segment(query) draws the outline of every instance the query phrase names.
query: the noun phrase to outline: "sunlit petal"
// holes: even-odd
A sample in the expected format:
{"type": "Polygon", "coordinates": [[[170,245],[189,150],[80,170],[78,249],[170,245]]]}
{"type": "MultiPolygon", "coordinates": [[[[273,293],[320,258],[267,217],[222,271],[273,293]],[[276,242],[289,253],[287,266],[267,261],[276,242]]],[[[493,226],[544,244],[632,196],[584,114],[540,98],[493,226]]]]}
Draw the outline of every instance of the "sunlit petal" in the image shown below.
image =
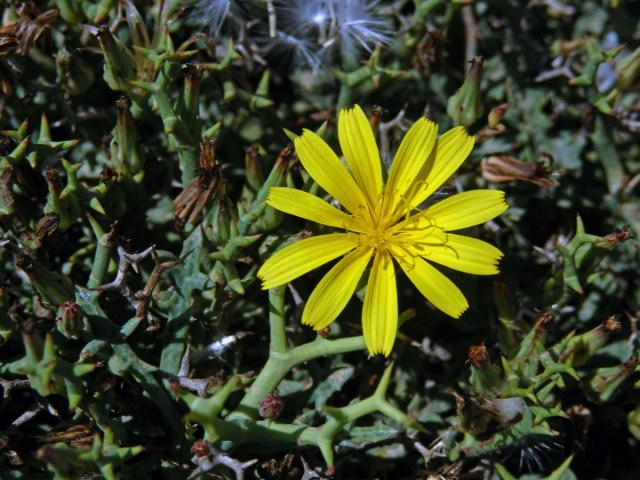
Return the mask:
{"type": "Polygon", "coordinates": [[[420,257],[407,257],[406,252],[394,248],[392,252],[394,256],[407,276],[421,293],[437,308],[452,317],[457,318],[469,307],[466,299],[462,293],[454,283],[438,270],[420,257]]]}
{"type": "Polygon", "coordinates": [[[474,238],[448,233],[446,243],[439,246],[438,245],[427,247],[423,256],[428,260],[438,263],[450,268],[470,274],[481,275],[493,275],[499,273],[498,264],[503,255],[501,251],[489,243],[474,238]]]}
{"type": "Polygon", "coordinates": [[[311,325],[316,331],[324,328],[333,322],[346,306],[352,296],[361,277],[370,259],[373,249],[368,247],[360,247],[346,256],[339,262],[325,275],[312,292],[305,306],[302,316],[302,324],[311,325]]]}
{"type": "Polygon", "coordinates": [[[256,274],[262,281],[262,289],[268,289],[283,285],[304,274],[354,249],[357,245],[352,234],[329,234],[308,238],[295,243],[278,251],[265,262],[256,274]]]}
{"type": "Polygon", "coordinates": [[[354,214],[366,210],[366,201],[363,193],[334,152],[323,139],[313,132],[305,129],[302,134],[295,139],[295,147],[297,155],[305,169],[314,180],[326,191],[336,199],[348,210],[354,214]]]}
{"type": "Polygon", "coordinates": [[[442,185],[460,166],[469,155],[474,145],[474,137],[468,135],[463,127],[459,126],[452,129],[446,132],[438,138],[436,146],[436,152],[431,163],[427,163],[418,176],[417,180],[408,196],[410,203],[414,206],[418,206],[442,185]]]}
{"type": "Polygon", "coordinates": [[[357,104],[353,109],[344,109],[340,111],[338,122],[338,137],[345,158],[357,183],[365,194],[372,209],[376,207],[382,190],[382,176],[380,155],[372,129],[366,115],[357,104]]]}
{"type": "Polygon", "coordinates": [[[392,349],[397,332],[398,314],[396,282],[393,260],[387,251],[378,252],[374,260],[367,286],[362,314],[362,324],[364,339],[370,354],[374,355],[380,353],[388,357],[392,349]]]}
{"type": "Polygon", "coordinates": [[[394,211],[398,205],[402,203],[410,186],[414,183],[416,178],[421,170],[427,163],[435,144],[437,129],[437,125],[423,117],[416,121],[404,137],[398,149],[393,161],[386,186],[385,207],[390,213],[394,211]]]}
{"type": "Polygon", "coordinates": [[[465,192],[459,193],[443,200],[430,207],[422,214],[432,219],[442,229],[451,231],[469,227],[483,223],[503,213],[509,207],[504,198],[504,192],[496,190],[479,189],[465,192]]]}
{"type": "Polygon", "coordinates": [[[318,197],[304,191],[285,187],[274,187],[270,189],[267,201],[269,205],[280,211],[325,225],[341,228],[350,229],[348,228],[355,223],[353,217],[337,209],[318,197]]]}

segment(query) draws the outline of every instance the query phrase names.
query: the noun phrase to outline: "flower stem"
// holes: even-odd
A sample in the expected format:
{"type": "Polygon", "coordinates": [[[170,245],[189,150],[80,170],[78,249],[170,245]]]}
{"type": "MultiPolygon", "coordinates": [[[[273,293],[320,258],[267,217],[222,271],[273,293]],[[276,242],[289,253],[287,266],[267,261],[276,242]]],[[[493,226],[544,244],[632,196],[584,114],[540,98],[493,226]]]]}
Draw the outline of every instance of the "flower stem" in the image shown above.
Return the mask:
{"type": "Polygon", "coordinates": [[[274,353],[285,354],[288,350],[286,334],[286,324],[284,308],[284,300],[285,286],[269,289],[269,313],[270,335],[270,351],[274,353]]]}

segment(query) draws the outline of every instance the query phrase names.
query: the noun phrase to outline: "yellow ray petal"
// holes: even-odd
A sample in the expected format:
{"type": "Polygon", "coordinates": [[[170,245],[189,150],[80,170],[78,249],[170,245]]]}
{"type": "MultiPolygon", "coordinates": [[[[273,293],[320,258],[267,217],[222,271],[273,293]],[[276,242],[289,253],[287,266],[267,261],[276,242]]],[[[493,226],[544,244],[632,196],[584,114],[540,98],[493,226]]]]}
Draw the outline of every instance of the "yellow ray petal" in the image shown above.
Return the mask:
{"type": "Polygon", "coordinates": [[[397,260],[404,272],[420,292],[437,308],[452,317],[457,318],[469,307],[465,297],[455,284],[434,267],[424,260],[419,257],[410,257],[403,251],[393,248],[392,253],[397,260]]]}
{"type": "Polygon", "coordinates": [[[374,135],[367,117],[359,106],[355,105],[352,109],[344,109],[340,111],[338,121],[338,134],[340,145],[346,160],[357,183],[365,194],[372,209],[376,208],[382,189],[382,177],[380,156],[374,135]]]}
{"type": "Polygon", "coordinates": [[[316,331],[324,328],[334,321],[346,306],[352,296],[372,253],[372,247],[360,247],[343,258],[325,275],[312,292],[305,306],[302,316],[302,324],[311,325],[316,331]]]}
{"type": "Polygon", "coordinates": [[[437,125],[423,117],[416,121],[405,135],[395,156],[392,165],[386,187],[385,208],[390,215],[404,198],[407,191],[427,162],[435,144],[437,129],[437,125]]]}
{"type": "Polygon", "coordinates": [[[365,197],[361,190],[331,148],[316,134],[309,130],[305,129],[302,134],[295,139],[295,148],[299,159],[310,176],[326,191],[335,198],[347,209],[354,214],[367,210],[365,197]]]}
{"type": "Polygon", "coordinates": [[[437,143],[433,163],[426,165],[424,170],[418,175],[417,180],[410,194],[410,203],[414,206],[418,206],[442,185],[460,166],[468,156],[472,149],[474,144],[474,137],[468,135],[463,127],[459,126],[449,130],[439,137],[437,143]]]}
{"type": "Polygon", "coordinates": [[[283,212],[326,225],[340,228],[351,229],[355,222],[353,217],[328,204],[328,203],[312,194],[300,190],[284,187],[272,187],[269,192],[267,203],[274,208],[283,212]]]}
{"type": "Polygon", "coordinates": [[[445,246],[438,246],[428,247],[424,256],[427,260],[435,262],[456,270],[477,275],[493,275],[499,273],[498,264],[503,255],[501,251],[489,243],[474,238],[448,233],[445,246]]]}
{"type": "Polygon", "coordinates": [[[385,251],[377,254],[374,260],[368,282],[362,314],[362,326],[365,343],[371,356],[380,353],[388,356],[392,349],[397,332],[398,315],[396,281],[393,261],[390,254],[385,251]]]}
{"type": "Polygon", "coordinates": [[[451,231],[469,227],[483,223],[503,213],[508,207],[504,197],[504,192],[496,190],[480,189],[459,193],[443,200],[430,207],[425,211],[418,215],[425,215],[433,220],[442,229],[451,231]]]}
{"type": "Polygon", "coordinates": [[[345,234],[330,234],[307,238],[297,242],[278,251],[267,260],[256,274],[262,281],[262,289],[268,289],[283,285],[304,274],[354,249],[357,245],[353,235],[345,234]]]}

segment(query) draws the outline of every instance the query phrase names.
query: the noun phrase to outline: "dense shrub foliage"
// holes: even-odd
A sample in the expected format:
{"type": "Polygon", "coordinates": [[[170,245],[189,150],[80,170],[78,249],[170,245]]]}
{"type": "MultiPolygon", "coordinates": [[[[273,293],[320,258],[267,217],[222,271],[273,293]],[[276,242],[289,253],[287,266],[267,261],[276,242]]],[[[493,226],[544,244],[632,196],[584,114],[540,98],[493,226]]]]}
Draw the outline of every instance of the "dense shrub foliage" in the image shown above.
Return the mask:
{"type": "Polygon", "coordinates": [[[173,0],[4,0],[0,12],[0,478],[345,478],[550,478],[637,478],[640,431],[638,340],[640,202],[640,2],[631,0],[466,1],[462,0],[200,0],[190,3],[173,0]],[[399,328],[390,356],[368,356],[360,325],[368,274],[364,274],[349,305],[329,327],[316,332],[300,323],[305,304],[330,265],[308,273],[286,285],[262,291],[257,270],[279,249],[311,237],[340,230],[284,214],[266,203],[271,187],[292,187],[337,204],[306,171],[296,152],[303,127],[316,132],[340,155],[337,120],[341,109],[360,104],[376,134],[384,175],[407,129],[423,115],[438,123],[440,134],[459,124],[476,140],[472,152],[457,172],[422,205],[410,205],[410,214],[464,190],[499,189],[511,208],[495,219],[464,231],[502,250],[499,275],[475,276],[441,268],[466,296],[470,308],[456,320],[430,305],[397,267],[399,328]]]}

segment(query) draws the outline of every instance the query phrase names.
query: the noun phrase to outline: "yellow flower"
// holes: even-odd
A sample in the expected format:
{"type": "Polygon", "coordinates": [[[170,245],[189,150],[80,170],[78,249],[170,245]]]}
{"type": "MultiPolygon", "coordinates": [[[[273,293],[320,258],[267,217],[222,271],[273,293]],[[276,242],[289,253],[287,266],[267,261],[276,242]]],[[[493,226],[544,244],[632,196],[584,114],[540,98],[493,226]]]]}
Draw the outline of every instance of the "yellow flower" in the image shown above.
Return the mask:
{"type": "Polygon", "coordinates": [[[507,207],[503,192],[494,190],[474,190],[453,195],[423,210],[417,208],[456,171],[472,150],[474,141],[462,127],[453,128],[437,138],[437,126],[425,118],[418,120],[409,130],[400,145],[384,186],[380,157],[373,132],[363,111],[357,105],[352,109],[341,110],[338,121],[338,136],[350,173],[329,146],[316,134],[306,129],[295,141],[295,149],[302,164],[312,178],[344,207],[345,212],[308,193],[290,188],[271,188],[267,203],[278,210],[346,231],[307,238],[279,251],[266,261],[257,274],[264,289],[280,286],[338,257],[345,255],[319,282],[307,301],[301,321],[319,331],[331,324],[347,305],[372,257],[373,263],[369,275],[362,314],[362,325],[365,342],[370,353],[389,355],[396,337],[398,316],[395,261],[417,288],[435,307],[456,319],[469,307],[465,297],[454,283],[428,262],[434,262],[459,271],[480,275],[496,275],[502,252],[487,242],[449,232],[480,224],[501,214],[507,207]]]}

